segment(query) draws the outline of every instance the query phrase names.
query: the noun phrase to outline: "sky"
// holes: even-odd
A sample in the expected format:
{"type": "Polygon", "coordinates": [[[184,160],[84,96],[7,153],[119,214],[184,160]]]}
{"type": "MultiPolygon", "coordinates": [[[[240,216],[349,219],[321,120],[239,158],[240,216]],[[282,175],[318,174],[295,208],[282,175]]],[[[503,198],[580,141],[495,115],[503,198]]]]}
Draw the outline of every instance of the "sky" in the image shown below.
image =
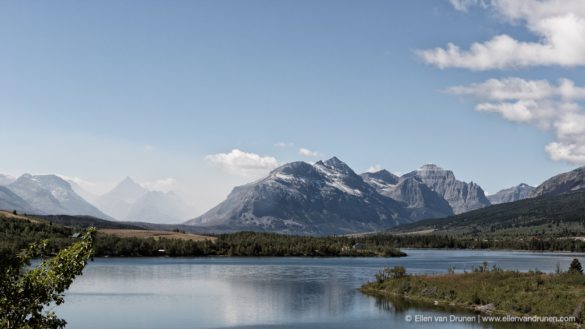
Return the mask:
{"type": "Polygon", "coordinates": [[[70,178],[94,194],[103,193],[128,176],[154,190],[177,190],[194,208],[195,217],[224,199],[233,187],[258,179],[279,165],[293,161],[311,162],[336,156],[359,172],[383,168],[402,175],[430,162],[453,171],[458,179],[477,182],[489,193],[524,182],[535,186],[551,176],[585,164],[585,8],[581,0],[466,0],[422,1],[266,0],[144,1],[2,1],[0,7],[0,173],[16,176],[25,173],[54,173],[70,178]]]}

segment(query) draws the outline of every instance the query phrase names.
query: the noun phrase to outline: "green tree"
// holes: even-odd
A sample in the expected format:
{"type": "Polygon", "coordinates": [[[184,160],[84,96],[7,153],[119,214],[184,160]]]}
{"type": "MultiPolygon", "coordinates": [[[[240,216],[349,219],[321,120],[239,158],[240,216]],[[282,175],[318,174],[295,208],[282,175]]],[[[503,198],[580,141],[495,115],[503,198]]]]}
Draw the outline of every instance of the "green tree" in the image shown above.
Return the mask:
{"type": "Polygon", "coordinates": [[[69,287],[77,275],[81,275],[83,269],[93,254],[96,230],[90,227],[79,240],[71,246],[60,251],[52,258],[45,260],[38,266],[30,269],[30,263],[33,258],[42,257],[47,250],[47,241],[33,244],[23,251],[16,255],[6,253],[0,256],[0,327],[10,329],[51,329],[62,328],[66,325],[66,321],[58,318],[54,312],[45,310],[47,306],[63,304],[64,300],[63,292],[69,287]]]}
{"type": "Polygon", "coordinates": [[[576,274],[575,273],[583,274],[583,271],[582,266],[578,259],[575,258],[571,263],[568,271],[570,273],[576,274]]]}

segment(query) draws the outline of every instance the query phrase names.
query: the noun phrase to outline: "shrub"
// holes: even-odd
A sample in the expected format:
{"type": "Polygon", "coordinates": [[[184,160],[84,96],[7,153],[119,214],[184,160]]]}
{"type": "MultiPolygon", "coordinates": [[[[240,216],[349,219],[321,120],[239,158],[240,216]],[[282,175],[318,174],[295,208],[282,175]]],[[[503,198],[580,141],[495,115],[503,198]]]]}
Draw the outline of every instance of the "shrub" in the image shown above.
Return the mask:
{"type": "Polygon", "coordinates": [[[66,321],[58,318],[54,312],[44,310],[47,306],[63,304],[64,300],[63,292],[69,287],[77,275],[81,275],[82,271],[93,252],[96,230],[90,227],[79,241],[67,248],[60,251],[54,258],[43,261],[40,265],[30,270],[26,269],[30,264],[31,259],[41,257],[48,252],[47,241],[31,245],[25,250],[16,255],[1,255],[0,260],[0,327],[10,329],[30,329],[34,328],[53,329],[64,328],[66,321]]]}
{"type": "Polygon", "coordinates": [[[406,269],[402,266],[396,266],[392,268],[384,268],[386,269],[380,271],[375,275],[376,279],[376,282],[381,283],[382,283],[390,279],[398,279],[402,278],[406,276],[406,269]]]}

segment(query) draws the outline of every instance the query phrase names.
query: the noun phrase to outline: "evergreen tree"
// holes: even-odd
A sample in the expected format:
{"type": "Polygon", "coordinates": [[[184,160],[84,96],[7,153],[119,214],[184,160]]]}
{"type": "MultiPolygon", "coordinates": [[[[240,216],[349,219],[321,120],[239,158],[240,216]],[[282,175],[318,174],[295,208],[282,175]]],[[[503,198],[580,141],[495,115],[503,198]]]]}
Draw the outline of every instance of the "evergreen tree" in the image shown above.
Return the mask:
{"type": "Polygon", "coordinates": [[[568,271],[570,273],[576,274],[575,273],[583,274],[583,271],[582,266],[578,259],[575,258],[571,263],[568,271]]]}

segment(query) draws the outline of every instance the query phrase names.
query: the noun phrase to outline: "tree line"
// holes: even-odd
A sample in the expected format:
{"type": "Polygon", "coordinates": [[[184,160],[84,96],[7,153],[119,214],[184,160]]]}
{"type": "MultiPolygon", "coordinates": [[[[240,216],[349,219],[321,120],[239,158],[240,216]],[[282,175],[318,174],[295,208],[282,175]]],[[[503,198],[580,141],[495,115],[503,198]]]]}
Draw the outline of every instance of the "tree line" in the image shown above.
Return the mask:
{"type": "Polygon", "coordinates": [[[98,237],[96,245],[96,256],[158,256],[162,255],[175,256],[288,256],[324,257],[350,256],[383,256],[387,257],[404,256],[389,240],[381,241],[368,238],[293,236],[269,233],[247,232],[234,233],[217,235],[215,240],[195,241],[174,239],[134,238],[124,238],[108,235],[98,237]]]}
{"type": "MultiPolygon", "coordinates": [[[[375,237],[322,237],[294,236],[269,233],[247,232],[215,235],[213,240],[196,241],[162,238],[150,238],[120,237],[98,233],[95,242],[95,256],[126,257],[159,256],[171,256],[175,257],[190,256],[297,256],[320,257],[353,256],[383,256],[387,257],[404,256],[395,246],[391,239],[375,237]]],[[[22,220],[3,218],[0,222],[0,254],[13,254],[23,249],[29,244],[43,240],[47,240],[47,251],[55,253],[74,242],[73,234],[80,231],[80,229],[35,219],[29,220],[22,220]]]]}

